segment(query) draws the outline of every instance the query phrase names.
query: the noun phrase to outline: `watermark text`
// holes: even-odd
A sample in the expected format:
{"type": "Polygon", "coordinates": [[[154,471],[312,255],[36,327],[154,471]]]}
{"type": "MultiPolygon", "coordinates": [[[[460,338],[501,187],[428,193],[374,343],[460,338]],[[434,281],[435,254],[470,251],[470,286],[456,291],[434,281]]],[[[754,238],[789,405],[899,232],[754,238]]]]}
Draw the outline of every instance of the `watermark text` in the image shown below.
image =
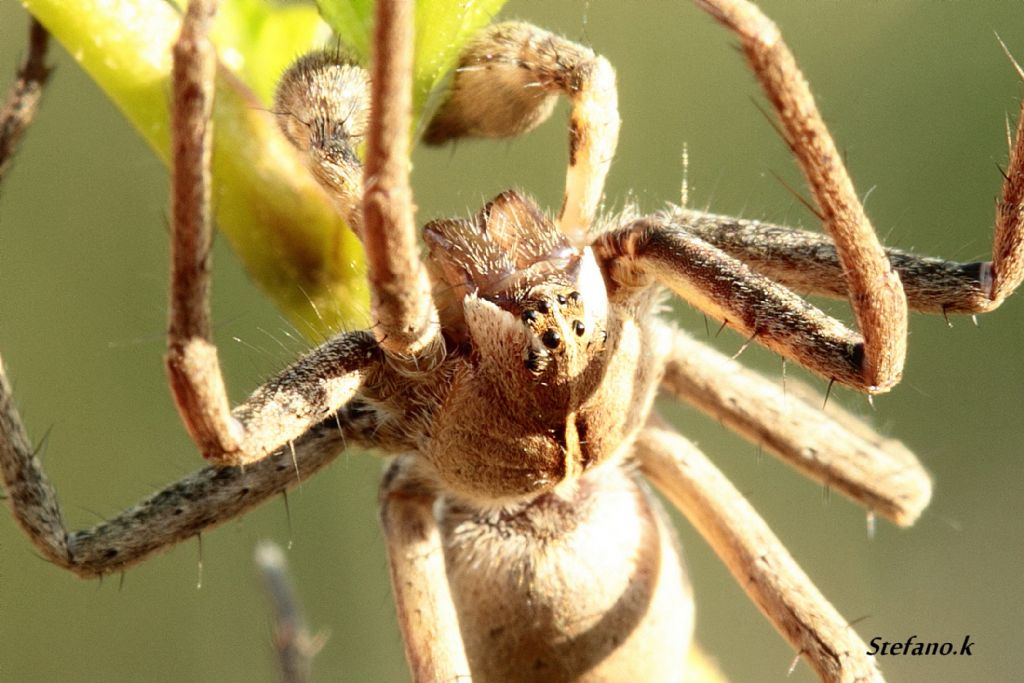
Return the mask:
{"type": "Polygon", "coordinates": [[[923,641],[915,634],[901,641],[893,641],[885,640],[879,635],[871,639],[866,655],[897,656],[941,656],[960,655],[973,656],[972,648],[975,644],[970,635],[965,635],[961,644],[948,641],[923,641]]]}

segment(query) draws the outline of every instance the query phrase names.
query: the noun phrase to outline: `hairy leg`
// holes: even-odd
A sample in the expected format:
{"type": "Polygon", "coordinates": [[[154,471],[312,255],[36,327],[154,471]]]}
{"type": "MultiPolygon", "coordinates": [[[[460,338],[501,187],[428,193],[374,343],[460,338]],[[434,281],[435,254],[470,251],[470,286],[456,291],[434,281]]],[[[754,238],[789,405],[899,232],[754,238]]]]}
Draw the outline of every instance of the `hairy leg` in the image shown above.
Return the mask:
{"type": "Polygon", "coordinates": [[[864,343],[860,336],[784,287],[755,272],[747,265],[686,231],[665,226],[655,219],[645,218],[601,236],[594,245],[595,252],[616,287],[649,287],[654,280],[665,284],[687,301],[709,316],[727,323],[743,335],[831,380],[866,391],[879,390],[868,383],[863,371],[864,343]]]}
{"type": "Polygon", "coordinates": [[[212,136],[212,114],[216,53],[208,35],[216,7],[215,0],[190,0],[183,18],[181,33],[173,48],[171,123],[171,273],[168,342],[165,364],[173,396],[184,424],[205,458],[216,463],[235,464],[255,458],[241,450],[245,431],[232,417],[211,329],[209,298],[212,234],[210,207],[210,163],[212,136]]]}
{"type": "Polygon", "coordinates": [[[247,467],[208,466],[162,489],[122,513],[87,530],[67,531],[54,489],[44,473],[15,406],[11,388],[0,361],[0,465],[7,502],[18,524],[46,559],[82,577],[94,577],[123,570],[240,515],[311,476],[333,460],[351,439],[372,445],[374,415],[356,400],[313,427],[291,445],[247,467]]]}
{"type": "Polygon", "coordinates": [[[212,226],[210,211],[210,154],[212,135],[213,82],[217,59],[208,34],[215,6],[214,0],[192,0],[185,14],[180,37],[174,47],[172,114],[172,268],[168,349],[165,361],[172,391],[186,427],[206,458],[217,464],[238,465],[257,461],[298,436],[352,399],[362,380],[362,371],[379,361],[378,350],[372,339],[361,333],[339,335],[318,348],[252,395],[247,402],[232,412],[227,397],[211,329],[209,297],[212,226]]]}
{"type": "MultiPolygon", "coordinates": [[[[371,336],[359,333],[337,337],[299,361],[262,388],[236,410],[231,418],[243,427],[245,452],[265,454],[296,438],[294,445],[246,469],[207,467],[167,487],[93,529],[70,532],[66,529],[55,492],[45,474],[16,408],[10,386],[0,359],[0,466],[7,503],[15,519],[44,558],[85,578],[124,570],[151,555],[227,521],[310,476],[332,460],[344,447],[346,437],[366,439],[369,433],[365,423],[373,417],[354,403],[346,406],[359,387],[365,371],[380,361],[371,336]]],[[[4,155],[13,153],[14,144],[27,125],[47,72],[44,63],[46,32],[33,22],[30,54],[1,123],[4,155]]],[[[179,83],[193,82],[192,77],[181,77],[179,83]]]]}
{"type": "MultiPolygon", "coordinates": [[[[751,220],[740,219],[679,208],[658,216],[667,225],[683,229],[708,242],[745,263],[757,272],[795,291],[838,298],[848,298],[849,290],[835,246],[829,237],[820,233],[751,220]]],[[[885,252],[893,269],[899,274],[910,310],[932,313],[974,313],[992,310],[1001,303],[990,297],[992,283],[991,264],[985,262],[963,263],[922,256],[888,247],[885,252]]]]}
{"type": "Polygon", "coordinates": [[[41,99],[44,88],[52,70],[45,63],[49,40],[49,33],[36,19],[31,18],[29,30],[29,50],[17,73],[16,79],[0,112],[0,181],[1,183],[13,160],[18,144],[33,120],[41,99]]]}
{"type": "Polygon", "coordinates": [[[807,84],[777,27],[753,5],[745,0],[697,0],[697,4],[733,31],[739,38],[745,55],[778,115],[782,132],[810,184],[822,222],[835,243],[851,293],[850,300],[863,340],[863,354],[859,361],[857,387],[873,392],[885,392],[897,383],[901,376],[906,350],[907,308],[899,278],[893,270],[857,197],[840,155],[817,109],[807,84]]]}
{"type": "Polygon", "coordinates": [[[441,343],[437,312],[432,299],[430,282],[419,255],[412,194],[409,182],[412,92],[413,24],[415,4],[412,0],[381,0],[375,4],[375,21],[371,75],[371,107],[368,131],[363,203],[364,235],[375,335],[382,349],[391,357],[404,358],[438,347],[441,343]]]}
{"type": "Polygon", "coordinates": [[[386,540],[392,586],[406,655],[414,683],[454,683],[460,680],[469,680],[470,672],[461,636],[458,619],[450,593],[441,538],[433,510],[436,495],[412,474],[412,459],[399,457],[392,463],[382,483],[380,493],[380,514],[386,540]]]}
{"type": "Polygon", "coordinates": [[[833,404],[827,413],[792,390],[788,392],[776,381],[772,381],[681,332],[674,331],[662,387],[679,398],[686,401],[752,442],[774,454],[816,481],[839,491],[861,505],[901,526],[911,525],[929,503],[932,483],[918,460],[901,442],[880,436],[833,404]]]}
{"type": "Polygon", "coordinates": [[[553,108],[555,95],[562,93],[570,100],[569,164],[563,201],[558,220],[560,229],[577,245],[582,244],[600,203],[605,179],[616,148],[620,123],[614,71],[608,61],[587,48],[525,23],[498,23],[486,29],[466,47],[457,66],[450,94],[431,122],[425,134],[427,143],[438,144],[462,137],[509,137],[527,132],[546,120],[553,108]]]}
{"type": "Polygon", "coordinates": [[[641,470],[670,501],[683,513],[723,560],[740,585],[779,631],[808,662],[824,681],[854,683],[883,680],[874,661],[866,655],[867,646],[817,589],[754,509],[711,462],[685,438],[660,425],[650,425],[638,435],[635,451],[641,470]]]}

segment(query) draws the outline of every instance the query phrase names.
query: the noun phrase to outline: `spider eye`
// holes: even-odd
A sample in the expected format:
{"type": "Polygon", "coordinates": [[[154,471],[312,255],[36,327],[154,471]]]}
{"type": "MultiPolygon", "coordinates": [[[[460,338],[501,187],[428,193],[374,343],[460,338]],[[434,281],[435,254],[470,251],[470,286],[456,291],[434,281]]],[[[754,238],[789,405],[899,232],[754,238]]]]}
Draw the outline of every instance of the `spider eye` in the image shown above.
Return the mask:
{"type": "Polygon", "coordinates": [[[545,300],[540,300],[537,305],[537,311],[543,315],[547,315],[550,311],[550,304],[545,300]]]}
{"type": "Polygon", "coordinates": [[[521,320],[525,323],[535,323],[540,319],[540,315],[536,311],[532,310],[526,310],[521,313],[521,320]]]}
{"type": "Polygon", "coordinates": [[[567,301],[566,297],[560,294],[556,296],[556,300],[558,304],[563,306],[566,305],[567,301]]]}
{"type": "Polygon", "coordinates": [[[579,320],[575,320],[572,324],[574,330],[577,336],[583,336],[586,330],[586,326],[583,322],[579,320]]]}
{"type": "Polygon", "coordinates": [[[555,349],[561,344],[561,335],[555,330],[549,329],[542,335],[541,340],[546,347],[550,349],[555,349]]]}
{"type": "Polygon", "coordinates": [[[572,291],[568,296],[568,300],[575,304],[580,300],[581,296],[578,291],[572,291]]]}

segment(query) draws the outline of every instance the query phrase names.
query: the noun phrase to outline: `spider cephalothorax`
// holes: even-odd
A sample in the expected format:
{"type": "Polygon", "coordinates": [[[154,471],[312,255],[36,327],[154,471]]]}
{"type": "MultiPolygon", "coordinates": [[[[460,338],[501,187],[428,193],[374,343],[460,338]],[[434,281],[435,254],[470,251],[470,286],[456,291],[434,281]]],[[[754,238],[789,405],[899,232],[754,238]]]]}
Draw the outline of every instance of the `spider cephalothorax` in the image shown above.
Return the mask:
{"type": "MultiPolygon", "coordinates": [[[[573,247],[534,203],[515,192],[506,192],[485,206],[472,220],[446,220],[429,223],[424,231],[436,277],[435,289],[447,351],[438,373],[424,378],[437,394],[436,409],[413,423],[423,431],[415,436],[416,444],[447,487],[476,499],[507,500],[546,491],[614,455],[638,427],[653,395],[656,376],[649,332],[629,318],[611,312],[600,265],[591,249],[573,247]],[[636,382],[630,375],[639,368],[646,381],[631,393],[619,390],[636,382]]],[[[407,415],[412,407],[397,405],[386,408],[389,413],[407,415]]],[[[651,305],[647,295],[632,308],[651,305]]],[[[406,372],[405,382],[417,381],[406,372]]]]}
{"type": "Polygon", "coordinates": [[[378,1],[371,73],[328,51],[304,58],[286,73],[274,109],[281,128],[366,248],[373,329],[333,337],[230,408],[211,332],[208,297],[210,115],[217,58],[208,37],[213,0],[191,0],[174,51],[171,311],[166,364],[174,397],[187,429],[211,464],[90,530],[67,532],[54,493],[27,438],[5,377],[0,373],[0,465],[13,514],[43,557],[84,577],[120,571],[255,506],[315,473],[353,441],[392,456],[379,496],[399,621],[415,681],[681,681],[693,626],[693,602],[672,534],[643,479],[658,487],[712,545],[760,609],[826,681],[876,681],[881,675],[865,644],[819,592],[743,497],[695,447],[660,421],[651,406],[658,389],[689,401],[808,474],[900,525],[912,523],[930,499],[930,483],[918,461],[899,444],[830,416],[683,334],[658,316],[657,301],[666,288],[747,337],[831,380],[874,394],[890,389],[902,375],[908,310],[973,312],[993,309],[1024,280],[1024,138],[1019,127],[998,210],[992,264],[955,264],[881,248],[801,76],[775,25],[744,0],[699,0],[699,4],[736,33],[779,118],[781,130],[807,176],[828,236],[676,208],[647,217],[596,218],[618,131],[614,72],[606,60],[564,39],[521,23],[494,25],[470,42],[425,137],[434,143],[467,135],[506,136],[530,129],[548,116],[553,95],[570,100],[569,161],[563,203],[553,219],[517,192],[504,192],[470,219],[443,219],[426,224],[427,264],[420,260],[409,179],[411,0],[378,1]],[[786,288],[849,299],[860,330],[849,329],[786,288]]]}

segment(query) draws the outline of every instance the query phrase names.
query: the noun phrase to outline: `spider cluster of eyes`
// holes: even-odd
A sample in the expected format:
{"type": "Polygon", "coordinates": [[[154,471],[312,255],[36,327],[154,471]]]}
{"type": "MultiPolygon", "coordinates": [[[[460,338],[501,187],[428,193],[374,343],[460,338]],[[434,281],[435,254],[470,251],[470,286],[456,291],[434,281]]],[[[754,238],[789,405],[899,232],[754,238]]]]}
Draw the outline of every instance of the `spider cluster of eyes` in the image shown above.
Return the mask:
{"type": "MultiPolygon", "coordinates": [[[[524,367],[536,376],[542,374],[550,362],[553,355],[564,351],[563,337],[556,323],[550,319],[555,308],[550,300],[541,299],[524,307],[519,317],[543,348],[533,344],[524,351],[524,367]]],[[[582,307],[582,297],[578,291],[573,290],[566,294],[555,294],[554,302],[560,310],[569,309],[565,312],[573,313],[582,307]]],[[[587,324],[579,318],[572,318],[568,327],[577,338],[581,338],[587,333],[587,324]]],[[[601,344],[607,341],[607,330],[601,330],[601,344]]]]}

